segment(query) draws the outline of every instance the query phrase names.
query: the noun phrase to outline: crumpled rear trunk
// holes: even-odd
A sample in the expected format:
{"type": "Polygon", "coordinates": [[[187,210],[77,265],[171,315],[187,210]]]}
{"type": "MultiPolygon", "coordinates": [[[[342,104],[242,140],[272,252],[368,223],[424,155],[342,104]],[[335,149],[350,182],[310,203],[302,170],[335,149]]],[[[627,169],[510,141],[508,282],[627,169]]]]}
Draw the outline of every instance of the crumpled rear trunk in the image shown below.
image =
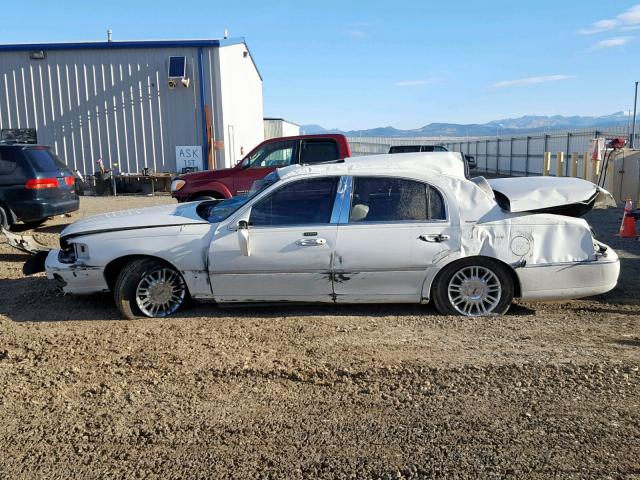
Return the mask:
{"type": "Polygon", "coordinates": [[[605,208],[611,206],[615,207],[616,203],[612,195],[604,189],[588,181],[576,178],[556,177],[540,177],[501,178],[488,180],[498,203],[502,209],[514,213],[524,212],[549,213],[577,217],[584,215],[594,208],[605,208]]]}

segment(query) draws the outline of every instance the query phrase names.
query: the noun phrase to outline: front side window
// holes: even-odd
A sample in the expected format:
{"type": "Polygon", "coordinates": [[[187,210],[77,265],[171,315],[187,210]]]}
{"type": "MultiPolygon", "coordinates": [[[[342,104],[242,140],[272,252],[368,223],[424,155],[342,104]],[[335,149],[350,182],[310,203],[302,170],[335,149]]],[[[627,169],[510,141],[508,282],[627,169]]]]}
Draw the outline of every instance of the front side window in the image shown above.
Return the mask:
{"type": "Polygon", "coordinates": [[[428,221],[435,220],[444,220],[446,217],[444,201],[441,194],[434,188],[421,182],[406,179],[383,177],[354,177],[353,182],[353,191],[349,223],[366,222],[428,221]]]}
{"type": "Polygon", "coordinates": [[[280,142],[264,146],[255,152],[244,161],[244,168],[266,168],[270,167],[279,168],[295,163],[294,158],[296,147],[296,141],[290,141],[288,142],[280,142]]]}
{"type": "Polygon", "coordinates": [[[339,177],[324,177],[297,181],[286,185],[273,192],[252,206],[249,222],[251,226],[272,226],[326,224],[330,222],[339,177]]]}

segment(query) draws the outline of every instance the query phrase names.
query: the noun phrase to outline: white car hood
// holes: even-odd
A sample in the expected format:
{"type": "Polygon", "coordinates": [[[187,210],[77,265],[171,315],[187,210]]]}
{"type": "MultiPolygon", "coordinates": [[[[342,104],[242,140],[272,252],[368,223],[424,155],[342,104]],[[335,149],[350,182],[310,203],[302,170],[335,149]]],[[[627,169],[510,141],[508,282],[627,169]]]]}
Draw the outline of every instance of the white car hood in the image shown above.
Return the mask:
{"type": "Polygon", "coordinates": [[[62,240],[73,236],[122,230],[128,230],[192,224],[209,223],[196,213],[196,207],[201,202],[189,202],[191,203],[169,205],[119,211],[92,216],[75,222],[64,229],[61,233],[62,240]]]}
{"type": "Polygon", "coordinates": [[[576,178],[538,176],[534,177],[503,178],[487,180],[491,187],[495,192],[505,197],[508,201],[508,210],[513,213],[529,211],[545,210],[577,204],[592,204],[593,207],[600,208],[617,205],[611,193],[588,181],[576,178]]]}

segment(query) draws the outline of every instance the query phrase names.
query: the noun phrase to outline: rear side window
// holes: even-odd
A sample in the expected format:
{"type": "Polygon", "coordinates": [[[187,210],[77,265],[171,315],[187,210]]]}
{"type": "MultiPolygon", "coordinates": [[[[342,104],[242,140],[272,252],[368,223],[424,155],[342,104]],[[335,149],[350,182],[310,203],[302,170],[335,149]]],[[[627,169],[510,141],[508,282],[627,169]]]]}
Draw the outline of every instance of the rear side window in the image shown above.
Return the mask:
{"type": "Polygon", "coordinates": [[[337,146],[334,141],[303,141],[300,159],[300,164],[308,164],[324,162],[335,160],[337,160],[339,155],[337,146]]]}
{"type": "Polygon", "coordinates": [[[249,221],[252,226],[272,226],[326,224],[330,221],[339,177],[325,177],[299,181],[286,185],[267,196],[252,207],[249,221]]]}
{"type": "Polygon", "coordinates": [[[28,149],[24,152],[30,160],[33,167],[37,172],[48,172],[57,171],[62,169],[67,170],[67,166],[53,153],[47,149],[28,149]]]}
{"type": "Polygon", "coordinates": [[[410,145],[406,146],[394,146],[390,147],[389,153],[409,153],[420,152],[421,148],[419,145],[410,145]]]}
{"type": "Polygon", "coordinates": [[[444,220],[446,217],[444,201],[441,194],[434,188],[421,182],[406,179],[379,177],[355,177],[354,181],[352,201],[349,223],[367,222],[425,221],[436,220],[444,220]]]}
{"type": "Polygon", "coordinates": [[[17,162],[16,157],[16,153],[15,149],[5,148],[0,148],[0,175],[3,175],[11,173],[16,169],[17,162]]]}

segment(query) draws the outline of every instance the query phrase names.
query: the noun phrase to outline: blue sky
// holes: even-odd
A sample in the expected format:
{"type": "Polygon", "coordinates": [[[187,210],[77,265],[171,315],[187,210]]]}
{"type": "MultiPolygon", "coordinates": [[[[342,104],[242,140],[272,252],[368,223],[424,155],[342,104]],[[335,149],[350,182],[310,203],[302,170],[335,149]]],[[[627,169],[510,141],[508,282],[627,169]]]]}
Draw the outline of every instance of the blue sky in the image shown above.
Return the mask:
{"type": "Polygon", "coordinates": [[[638,0],[606,2],[592,0],[482,1],[332,1],[294,1],[110,0],[106,2],[23,0],[19,2],[3,2],[0,43],[94,40],[104,39],[107,27],[113,28],[115,40],[174,38],[220,38],[226,27],[232,37],[244,35],[263,76],[265,115],[283,117],[301,124],[315,123],[328,127],[359,129],[390,125],[400,128],[416,128],[431,122],[471,123],[530,114],[599,115],[632,108],[634,81],[640,80],[640,4],[638,0]]]}

